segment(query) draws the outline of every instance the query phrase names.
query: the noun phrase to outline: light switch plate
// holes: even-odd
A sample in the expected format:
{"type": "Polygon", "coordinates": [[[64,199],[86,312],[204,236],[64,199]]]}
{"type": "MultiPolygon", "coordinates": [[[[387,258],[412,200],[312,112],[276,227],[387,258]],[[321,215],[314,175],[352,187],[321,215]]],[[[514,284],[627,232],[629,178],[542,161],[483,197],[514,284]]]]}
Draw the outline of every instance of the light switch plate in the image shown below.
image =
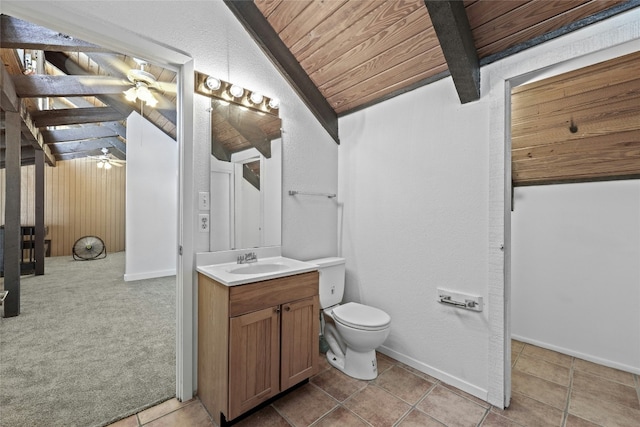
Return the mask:
{"type": "Polygon", "coordinates": [[[208,210],[210,209],[209,196],[209,192],[199,192],[198,201],[198,209],[201,210],[208,210]]]}
{"type": "Polygon", "coordinates": [[[209,214],[199,214],[198,225],[199,223],[199,231],[202,233],[209,232],[209,214]]]}

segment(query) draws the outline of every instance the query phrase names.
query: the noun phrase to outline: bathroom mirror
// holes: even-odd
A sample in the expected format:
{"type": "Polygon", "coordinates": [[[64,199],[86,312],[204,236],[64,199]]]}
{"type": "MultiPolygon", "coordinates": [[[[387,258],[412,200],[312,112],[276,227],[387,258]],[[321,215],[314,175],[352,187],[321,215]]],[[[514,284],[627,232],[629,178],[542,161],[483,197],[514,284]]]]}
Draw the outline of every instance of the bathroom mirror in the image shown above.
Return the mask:
{"type": "Polygon", "coordinates": [[[276,116],[259,112],[223,100],[211,99],[211,125],[210,230],[210,250],[214,251],[272,246],[279,246],[281,242],[282,150],[281,131],[281,120],[276,116]]]}

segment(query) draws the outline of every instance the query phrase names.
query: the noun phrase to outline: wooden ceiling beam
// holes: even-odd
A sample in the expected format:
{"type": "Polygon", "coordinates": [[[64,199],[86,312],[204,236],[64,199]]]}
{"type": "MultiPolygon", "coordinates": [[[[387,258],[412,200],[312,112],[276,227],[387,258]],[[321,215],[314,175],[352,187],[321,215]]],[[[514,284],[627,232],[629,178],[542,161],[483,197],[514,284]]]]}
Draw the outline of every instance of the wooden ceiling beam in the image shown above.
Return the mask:
{"type": "Polygon", "coordinates": [[[459,0],[424,0],[446,60],[451,75],[462,104],[480,99],[480,68],[478,56],[468,19],[463,2],[459,0]]]}
{"type": "Polygon", "coordinates": [[[57,156],[61,154],[67,154],[77,152],[85,153],[92,152],[96,150],[100,150],[103,148],[107,148],[111,146],[107,138],[103,138],[99,139],[94,139],[88,140],[53,143],[49,145],[53,154],[57,156]]]}
{"type": "Polygon", "coordinates": [[[58,126],[76,124],[97,123],[107,121],[118,121],[127,118],[123,114],[110,107],[94,107],[92,108],[79,108],[69,109],[45,110],[34,112],[32,116],[36,127],[58,126]]]}
{"type": "Polygon", "coordinates": [[[58,51],[106,52],[110,52],[110,50],[104,48],[60,33],[7,15],[0,15],[0,48],[41,50],[58,51]]]}
{"type": "Polygon", "coordinates": [[[119,135],[115,131],[105,126],[91,124],[75,128],[56,130],[41,130],[46,144],[50,144],[93,139],[112,137],[116,137],[119,135]]]}
{"type": "Polygon", "coordinates": [[[18,98],[70,97],[77,96],[93,96],[109,94],[119,94],[132,87],[130,83],[118,78],[103,76],[83,76],[61,75],[57,76],[47,75],[14,75],[12,78],[18,98]]]}
{"type": "Polygon", "coordinates": [[[224,0],[225,3],[264,52],[271,60],[278,69],[336,143],[339,144],[338,123],[337,114],[325,98],[275,31],[253,1],[240,1],[224,0]]]}

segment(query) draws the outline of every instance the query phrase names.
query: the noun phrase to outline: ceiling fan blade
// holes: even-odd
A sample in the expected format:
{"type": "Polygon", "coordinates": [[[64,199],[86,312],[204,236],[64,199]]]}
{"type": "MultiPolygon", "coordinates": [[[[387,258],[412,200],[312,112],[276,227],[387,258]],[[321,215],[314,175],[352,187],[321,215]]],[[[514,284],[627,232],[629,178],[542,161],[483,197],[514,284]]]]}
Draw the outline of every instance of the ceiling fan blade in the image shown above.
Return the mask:
{"type": "Polygon", "coordinates": [[[113,166],[119,167],[123,167],[124,165],[120,163],[112,162],[114,161],[109,161],[109,163],[113,166]]]}
{"type": "Polygon", "coordinates": [[[163,82],[157,81],[157,82],[153,84],[153,88],[160,92],[162,92],[168,94],[177,94],[177,84],[175,83],[167,82],[163,82]]]}

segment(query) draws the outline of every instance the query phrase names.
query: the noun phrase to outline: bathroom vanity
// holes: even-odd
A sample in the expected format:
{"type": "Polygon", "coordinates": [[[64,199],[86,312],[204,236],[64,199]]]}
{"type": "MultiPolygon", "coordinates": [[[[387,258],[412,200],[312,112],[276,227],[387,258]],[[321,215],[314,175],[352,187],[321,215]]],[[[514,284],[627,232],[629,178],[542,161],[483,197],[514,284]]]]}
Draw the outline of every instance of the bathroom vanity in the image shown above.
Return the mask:
{"type": "Polygon", "coordinates": [[[319,274],[316,270],[262,280],[230,285],[205,269],[198,269],[198,394],[201,401],[219,425],[224,425],[271,398],[314,375],[318,369],[319,347],[319,307],[318,284],[319,274]]]}

